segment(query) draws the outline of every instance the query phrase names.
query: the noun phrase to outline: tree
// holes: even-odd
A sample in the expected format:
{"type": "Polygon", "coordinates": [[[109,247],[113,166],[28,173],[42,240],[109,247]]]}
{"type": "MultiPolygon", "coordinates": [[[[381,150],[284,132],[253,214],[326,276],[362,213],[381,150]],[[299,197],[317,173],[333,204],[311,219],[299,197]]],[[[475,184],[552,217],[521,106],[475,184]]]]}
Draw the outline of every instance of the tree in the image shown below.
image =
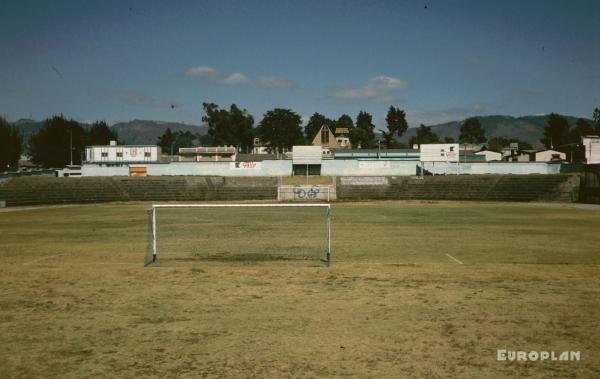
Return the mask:
{"type": "Polygon", "coordinates": [[[578,118],[575,127],[570,129],[568,133],[568,145],[559,147],[567,153],[568,157],[567,159],[572,162],[578,162],[585,161],[585,147],[581,145],[582,139],[583,136],[590,135],[594,134],[595,130],[591,123],[587,120],[583,118],[578,118]]]}
{"type": "Polygon", "coordinates": [[[265,113],[257,129],[257,135],[270,152],[282,152],[286,149],[290,149],[295,144],[302,144],[304,138],[302,133],[301,124],[301,116],[289,109],[276,108],[265,113]]]}
{"type": "Polygon", "coordinates": [[[246,110],[242,110],[234,104],[231,105],[229,111],[219,108],[219,106],[213,103],[203,103],[205,114],[201,119],[208,124],[208,129],[207,136],[202,139],[203,144],[222,145],[232,145],[237,146],[245,150],[252,146],[254,131],[253,132],[254,118],[246,110]]]}
{"type": "Polygon", "coordinates": [[[352,142],[351,136],[353,132],[352,132],[354,128],[354,123],[351,117],[347,114],[343,114],[336,120],[335,124],[335,128],[338,129],[346,129],[348,133],[345,133],[345,137],[346,135],[352,142]]]}
{"type": "Polygon", "coordinates": [[[406,115],[404,111],[394,107],[390,105],[386,118],[387,128],[389,132],[395,137],[401,137],[405,133],[408,128],[408,125],[406,119],[406,115]]]}
{"type": "Polygon", "coordinates": [[[550,148],[559,147],[568,143],[569,125],[567,119],[557,114],[552,113],[549,117],[547,124],[544,129],[544,137],[540,140],[546,148],[550,148]]]}
{"type": "Polygon", "coordinates": [[[194,134],[189,131],[180,131],[173,134],[174,139],[173,144],[174,148],[174,152],[178,151],[179,148],[192,147],[196,146],[197,135],[194,134]]]}
{"type": "Polygon", "coordinates": [[[254,118],[245,109],[241,110],[235,104],[231,104],[229,112],[229,124],[233,133],[232,137],[227,144],[236,146],[242,149],[242,151],[246,151],[252,147],[254,133],[253,129],[254,123],[254,118]]]}
{"type": "Polygon", "coordinates": [[[157,141],[157,145],[161,147],[162,151],[172,155],[175,153],[175,149],[174,145],[175,141],[175,136],[172,132],[170,128],[167,128],[163,135],[159,137],[157,141]]]}
{"type": "Polygon", "coordinates": [[[569,143],[581,143],[581,137],[588,135],[594,134],[594,128],[589,121],[583,118],[578,118],[575,127],[570,129],[568,133],[568,139],[569,143]]]}
{"type": "Polygon", "coordinates": [[[456,142],[454,138],[446,136],[443,141],[445,143],[454,143],[456,142]]]}
{"type": "Polygon", "coordinates": [[[80,124],[71,119],[67,120],[61,115],[46,119],[42,127],[37,134],[32,136],[29,143],[31,158],[33,162],[47,168],[58,168],[63,167],[71,162],[71,156],[74,164],[81,164],[81,160],[86,136],[85,131],[80,124]]]}
{"type": "Polygon", "coordinates": [[[323,125],[326,125],[332,129],[332,132],[335,132],[336,122],[319,113],[315,112],[310,118],[307,124],[304,129],[306,141],[309,145],[311,143],[323,125]]]}
{"type": "Polygon", "coordinates": [[[356,125],[350,132],[350,140],[353,146],[359,146],[362,148],[373,148],[375,145],[375,141],[374,126],[372,122],[372,115],[364,111],[360,111],[357,117],[356,125]]]}
{"type": "Polygon", "coordinates": [[[468,143],[477,144],[481,143],[486,142],[485,132],[481,126],[479,121],[476,117],[472,117],[465,120],[462,125],[460,129],[459,141],[462,143],[468,143]]]}
{"type": "Polygon", "coordinates": [[[93,124],[89,130],[88,134],[87,143],[89,145],[108,145],[111,140],[118,140],[116,133],[110,129],[105,121],[98,121],[93,124]]]}
{"type": "Polygon", "coordinates": [[[379,131],[381,136],[381,140],[382,144],[385,149],[392,149],[397,147],[397,142],[396,144],[395,136],[393,133],[385,131],[380,129],[379,131]]]}
{"type": "Polygon", "coordinates": [[[488,149],[490,150],[499,152],[510,145],[510,143],[508,139],[503,137],[494,137],[488,140],[488,149]]]}
{"type": "Polygon", "coordinates": [[[336,122],[336,128],[345,128],[349,130],[350,131],[354,128],[354,124],[352,119],[349,115],[345,114],[341,115],[336,122]]]}
{"type": "Polygon", "coordinates": [[[2,117],[0,117],[0,171],[15,170],[18,168],[18,163],[22,150],[22,137],[17,128],[11,125],[2,117]]]}
{"type": "Polygon", "coordinates": [[[600,108],[598,108],[596,107],[593,112],[594,127],[595,131],[593,132],[597,135],[600,135],[600,108]]]}
{"type": "Polygon", "coordinates": [[[404,111],[394,107],[390,105],[386,118],[387,127],[388,131],[380,130],[384,145],[388,149],[397,147],[398,143],[396,142],[396,138],[401,136],[405,133],[408,128],[408,125],[406,119],[406,115],[404,111]]]}
{"type": "Polygon", "coordinates": [[[531,150],[533,149],[532,145],[527,142],[522,141],[514,138],[495,137],[488,140],[488,149],[494,151],[500,152],[503,149],[509,147],[511,143],[519,143],[519,149],[524,150],[531,150]]]}
{"type": "Polygon", "coordinates": [[[205,141],[207,145],[217,145],[226,144],[225,140],[228,140],[228,114],[226,110],[220,109],[218,105],[213,103],[203,103],[203,108],[206,115],[202,117],[202,121],[208,123],[208,129],[205,141]]]}
{"type": "Polygon", "coordinates": [[[409,143],[410,146],[417,144],[422,144],[435,143],[439,142],[439,138],[430,128],[422,124],[416,129],[416,135],[410,138],[409,143]]]}

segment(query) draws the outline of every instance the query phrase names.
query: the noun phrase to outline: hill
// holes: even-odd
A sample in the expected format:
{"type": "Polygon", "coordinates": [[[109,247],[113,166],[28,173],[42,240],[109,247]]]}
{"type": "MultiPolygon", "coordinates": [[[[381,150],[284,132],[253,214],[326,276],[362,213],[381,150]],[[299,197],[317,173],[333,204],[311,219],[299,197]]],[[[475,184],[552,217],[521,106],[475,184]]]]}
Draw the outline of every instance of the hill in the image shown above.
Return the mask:
{"type": "MultiPolygon", "coordinates": [[[[492,115],[490,116],[476,116],[485,131],[485,135],[489,139],[496,137],[515,138],[529,143],[536,148],[542,147],[540,140],[543,136],[544,128],[548,121],[549,115],[515,117],[500,115],[492,115]]],[[[451,137],[457,140],[460,132],[460,127],[464,120],[444,123],[431,126],[432,131],[441,138],[447,137],[451,137]]],[[[416,128],[410,128],[400,140],[402,143],[407,143],[410,138],[416,134],[416,128]]],[[[567,119],[571,127],[575,126],[577,118],[569,116],[562,116],[567,119]]]]}
{"type": "MultiPolygon", "coordinates": [[[[27,154],[29,150],[29,141],[32,135],[36,134],[42,127],[45,121],[38,121],[30,119],[22,118],[12,124],[18,128],[20,132],[23,137],[24,149],[24,153],[27,154]]],[[[88,128],[92,125],[84,123],[79,124],[84,128],[88,128]]]]}
{"type": "Polygon", "coordinates": [[[12,124],[17,127],[23,137],[24,146],[26,151],[28,150],[28,144],[30,139],[32,135],[37,133],[42,126],[44,121],[37,121],[30,119],[20,119],[12,124]]]}
{"type": "MultiPolygon", "coordinates": [[[[543,131],[550,115],[516,117],[501,115],[491,115],[489,116],[477,116],[483,128],[488,139],[496,137],[515,138],[529,143],[536,148],[542,147],[540,140],[543,135],[543,131]]],[[[136,120],[118,123],[110,126],[118,135],[120,142],[126,144],[155,144],[159,138],[168,127],[173,132],[184,132],[188,131],[194,134],[207,134],[207,125],[197,125],[173,122],[165,122],[149,120],[136,120]]],[[[460,127],[464,120],[444,123],[431,126],[433,132],[441,138],[450,137],[458,139],[460,127]]],[[[21,129],[26,147],[31,135],[35,134],[43,125],[43,121],[37,121],[29,119],[21,119],[12,124],[21,129]]],[[[399,139],[405,144],[416,132],[416,128],[411,128],[399,139]]],[[[564,116],[573,128],[575,125],[577,117],[564,116]]],[[[89,124],[80,124],[84,127],[89,127],[89,124]]]]}
{"type": "MultiPolygon", "coordinates": [[[[155,144],[159,136],[161,136],[168,127],[174,132],[180,131],[184,132],[189,131],[195,134],[206,134],[208,127],[181,123],[171,122],[164,122],[148,120],[132,120],[132,121],[113,124],[110,128],[117,132],[118,137],[121,143],[126,144],[155,144]]],[[[12,124],[21,131],[26,151],[31,136],[37,133],[45,121],[37,121],[30,119],[20,119],[12,124]]],[[[79,123],[82,127],[89,128],[91,124],[79,123]]]]}
{"type": "Polygon", "coordinates": [[[172,132],[190,132],[194,134],[206,134],[207,130],[207,126],[203,125],[202,126],[173,122],[164,122],[148,120],[133,120],[128,122],[117,123],[111,126],[111,129],[116,132],[121,143],[130,144],[155,144],[160,136],[164,133],[167,128],[170,128],[172,132]]]}

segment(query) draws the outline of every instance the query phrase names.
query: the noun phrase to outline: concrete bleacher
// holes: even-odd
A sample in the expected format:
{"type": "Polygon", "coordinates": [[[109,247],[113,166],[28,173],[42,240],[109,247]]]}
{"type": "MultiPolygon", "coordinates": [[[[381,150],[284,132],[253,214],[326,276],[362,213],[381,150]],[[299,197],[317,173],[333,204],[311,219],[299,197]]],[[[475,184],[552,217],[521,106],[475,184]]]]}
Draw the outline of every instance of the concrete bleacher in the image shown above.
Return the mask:
{"type": "MultiPolygon", "coordinates": [[[[49,204],[110,202],[115,201],[210,201],[277,200],[279,178],[274,177],[156,176],[152,177],[92,177],[70,178],[42,177],[18,177],[0,183],[0,200],[6,201],[6,206],[49,204]]],[[[578,201],[581,176],[577,174],[553,174],[549,175],[456,175],[416,177],[339,177],[334,179],[337,200],[454,200],[507,201],[578,201]]]]}
{"type": "Polygon", "coordinates": [[[361,185],[360,180],[355,183],[343,182],[340,177],[336,183],[337,191],[337,199],[342,200],[365,200],[370,199],[393,200],[453,200],[506,201],[577,201],[579,188],[579,176],[571,174],[557,174],[555,175],[467,175],[427,176],[423,178],[411,177],[392,177],[384,178],[384,184],[377,184],[361,185]]]}
{"type": "Polygon", "coordinates": [[[101,177],[63,178],[41,177],[14,178],[0,184],[0,200],[6,200],[6,206],[48,204],[108,202],[115,201],[192,201],[221,200],[231,201],[248,200],[260,200],[277,199],[277,178],[250,178],[196,177],[177,176],[179,177],[101,177]]]}

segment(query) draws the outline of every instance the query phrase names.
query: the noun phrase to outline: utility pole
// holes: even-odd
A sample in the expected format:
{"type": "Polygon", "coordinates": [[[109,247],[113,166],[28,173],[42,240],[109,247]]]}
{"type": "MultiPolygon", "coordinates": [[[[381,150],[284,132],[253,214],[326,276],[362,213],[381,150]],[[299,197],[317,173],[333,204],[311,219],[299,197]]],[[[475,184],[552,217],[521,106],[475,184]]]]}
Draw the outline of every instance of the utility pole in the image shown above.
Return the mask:
{"type": "Polygon", "coordinates": [[[70,137],[70,165],[73,165],[73,155],[72,138],[72,128],[69,129],[70,137]]]}

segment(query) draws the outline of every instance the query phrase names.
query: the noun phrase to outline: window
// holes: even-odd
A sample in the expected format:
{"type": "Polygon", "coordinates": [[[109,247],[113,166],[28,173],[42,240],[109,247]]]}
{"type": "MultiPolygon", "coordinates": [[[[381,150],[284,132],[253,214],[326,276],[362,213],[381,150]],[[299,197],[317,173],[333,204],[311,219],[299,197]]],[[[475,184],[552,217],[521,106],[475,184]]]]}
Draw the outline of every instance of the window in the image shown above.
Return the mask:
{"type": "Polygon", "coordinates": [[[324,144],[328,144],[329,142],[329,133],[328,126],[327,128],[326,126],[322,128],[321,133],[321,143],[324,144]]]}
{"type": "Polygon", "coordinates": [[[121,152],[117,152],[116,155],[118,158],[122,158],[123,157],[123,153],[121,152]]]}
{"type": "Polygon", "coordinates": [[[101,152],[101,157],[106,158],[108,157],[108,152],[101,152]]]}
{"type": "Polygon", "coordinates": [[[149,158],[151,157],[151,153],[149,152],[144,152],[144,156],[145,158],[149,158]]]}

